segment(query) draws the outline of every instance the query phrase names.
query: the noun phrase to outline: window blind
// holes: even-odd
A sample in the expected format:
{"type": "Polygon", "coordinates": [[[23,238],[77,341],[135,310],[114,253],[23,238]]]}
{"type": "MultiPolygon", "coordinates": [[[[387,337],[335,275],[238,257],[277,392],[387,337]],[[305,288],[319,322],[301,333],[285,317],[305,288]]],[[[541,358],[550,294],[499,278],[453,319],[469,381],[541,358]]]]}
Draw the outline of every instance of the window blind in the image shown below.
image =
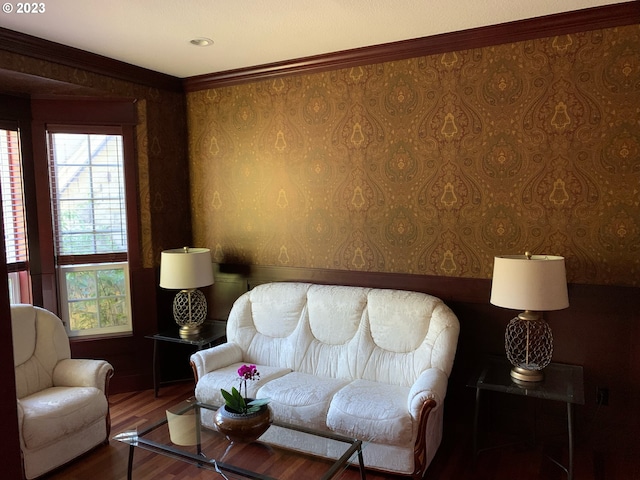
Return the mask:
{"type": "Polygon", "coordinates": [[[28,256],[22,175],[21,154],[18,131],[0,129],[0,186],[4,225],[4,230],[6,249],[6,262],[10,271],[15,271],[14,267],[27,262],[28,256]]]}
{"type": "Polygon", "coordinates": [[[54,230],[54,241],[57,255],[90,255],[127,252],[127,226],[124,185],[123,140],[121,135],[65,133],[49,133],[50,161],[49,161],[54,230]]]}

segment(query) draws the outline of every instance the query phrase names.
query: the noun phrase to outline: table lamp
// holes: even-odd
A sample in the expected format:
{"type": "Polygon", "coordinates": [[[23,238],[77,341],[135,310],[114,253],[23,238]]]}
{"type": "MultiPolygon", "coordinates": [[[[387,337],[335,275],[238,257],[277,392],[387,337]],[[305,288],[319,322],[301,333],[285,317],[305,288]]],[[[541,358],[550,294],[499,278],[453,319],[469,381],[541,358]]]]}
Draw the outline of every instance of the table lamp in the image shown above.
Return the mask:
{"type": "Polygon", "coordinates": [[[507,356],[512,365],[511,377],[518,382],[538,382],[544,379],[543,369],[551,362],[553,350],[553,342],[551,330],[543,317],[542,312],[563,309],[569,307],[564,258],[560,256],[536,255],[526,252],[525,255],[495,256],[490,303],[496,306],[524,311],[510,321],[505,331],[505,347],[507,356]]]}
{"type": "Polygon", "coordinates": [[[173,313],[175,321],[180,327],[180,334],[184,336],[198,333],[200,325],[206,320],[207,310],[207,304],[205,296],[198,288],[214,284],[213,270],[210,250],[205,248],[193,248],[185,247],[181,249],[164,250],[161,254],[160,277],[160,287],[168,289],[176,289],[181,291],[176,296],[173,303],[173,313]]]}

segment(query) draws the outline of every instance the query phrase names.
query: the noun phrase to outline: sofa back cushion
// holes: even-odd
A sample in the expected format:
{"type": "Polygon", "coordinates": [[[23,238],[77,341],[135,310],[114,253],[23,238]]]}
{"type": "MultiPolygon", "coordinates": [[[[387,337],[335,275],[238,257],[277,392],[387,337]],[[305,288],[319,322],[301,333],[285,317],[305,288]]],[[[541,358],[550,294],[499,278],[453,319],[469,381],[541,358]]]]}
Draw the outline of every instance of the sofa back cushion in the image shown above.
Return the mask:
{"type": "Polygon", "coordinates": [[[245,360],[260,364],[285,367],[308,374],[351,380],[358,379],[377,381],[395,385],[410,386],[426,368],[437,367],[449,376],[453,364],[459,329],[458,320],[448,307],[438,298],[422,293],[397,290],[298,283],[272,283],[258,286],[238,299],[231,312],[228,325],[228,340],[239,344],[245,354],[245,360]]]}
{"type": "Polygon", "coordinates": [[[298,333],[297,343],[302,348],[297,348],[294,369],[306,373],[327,377],[350,380],[359,377],[363,369],[359,355],[360,334],[367,308],[367,295],[370,289],[365,288],[322,285],[311,285],[307,294],[307,314],[298,333]]]}
{"type": "Polygon", "coordinates": [[[448,376],[451,372],[456,349],[459,330],[459,324],[456,316],[440,299],[423,293],[394,290],[370,290],[368,297],[368,318],[372,346],[364,370],[358,378],[396,385],[410,386],[426,368],[438,368],[448,376]]]}
{"type": "Polygon", "coordinates": [[[11,305],[12,331],[17,398],[22,398],[49,387],[53,385],[53,370],[60,360],[70,357],[70,348],[67,335],[60,319],[52,313],[41,308],[30,305],[11,305]]]}
{"type": "Polygon", "coordinates": [[[227,340],[239,345],[243,351],[244,361],[253,363],[293,369],[295,351],[297,347],[297,330],[303,324],[301,320],[306,314],[306,294],[310,285],[298,283],[271,283],[258,286],[237,299],[229,315],[227,327],[227,340]]]}

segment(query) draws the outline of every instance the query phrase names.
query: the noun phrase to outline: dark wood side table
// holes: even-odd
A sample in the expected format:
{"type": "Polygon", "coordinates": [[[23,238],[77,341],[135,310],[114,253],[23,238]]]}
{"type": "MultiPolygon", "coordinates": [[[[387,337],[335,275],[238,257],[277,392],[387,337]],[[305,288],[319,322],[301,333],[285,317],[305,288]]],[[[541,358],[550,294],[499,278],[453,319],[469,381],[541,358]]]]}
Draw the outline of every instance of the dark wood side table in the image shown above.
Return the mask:
{"type": "Polygon", "coordinates": [[[525,384],[514,382],[510,376],[511,365],[505,357],[488,357],[484,362],[481,372],[467,383],[467,386],[476,389],[473,441],[474,459],[479,452],[478,445],[478,426],[481,402],[481,391],[491,391],[514,395],[531,397],[544,400],[552,400],[566,403],[567,419],[568,457],[568,465],[564,465],[554,458],[548,458],[566,472],[569,480],[573,480],[573,404],[584,404],[584,391],[583,368],[580,366],[552,363],[544,369],[544,380],[540,382],[525,384]]]}
{"type": "Polygon", "coordinates": [[[177,343],[185,345],[192,345],[195,350],[201,350],[223,342],[226,337],[226,321],[218,320],[207,320],[202,325],[197,335],[182,336],[177,325],[173,328],[150,336],[145,337],[154,340],[153,359],[153,380],[155,397],[158,397],[159,390],[161,383],[158,365],[158,342],[160,341],[177,343]]]}

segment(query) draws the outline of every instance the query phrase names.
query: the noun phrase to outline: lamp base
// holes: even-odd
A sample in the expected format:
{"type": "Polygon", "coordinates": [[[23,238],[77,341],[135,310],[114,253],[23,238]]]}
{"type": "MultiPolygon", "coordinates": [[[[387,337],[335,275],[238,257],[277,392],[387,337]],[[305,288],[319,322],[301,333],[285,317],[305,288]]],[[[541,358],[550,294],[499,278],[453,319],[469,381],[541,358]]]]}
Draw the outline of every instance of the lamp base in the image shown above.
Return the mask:
{"type": "Polygon", "coordinates": [[[190,338],[196,336],[200,333],[200,325],[189,325],[187,326],[181,326],[179,330],[179,334],[181,338],[190,338]]]}
{"type": "Polygon", "coordinates": [[[530,370],[520,367],[513,367],[510,373],[511,378],[517,383],[533,383],[542,381],[544,378],[544,374],[542,370],[530,370]]]}
{"type": "Polygon", "coordinates": [[[203,293],[196,289],[181,290],[176,296],[173,303],[173,309],[174,319],[180,328],[180,336],[192,336],[198,333],[200,327],[206,318],[207,310],[207,304],[206,299],[203,293]]]}
{"type": "Polygon", "coordinates": [[[521,313],[510,321],[505,332],[505,348],[507,357],[513,366],[510,377],[515,381],[525,383],[541,382],[544,378],[543,370],[551,361],[553,350],[553,339],[551,329],[542,317],[540,312],[526,311],[521,313]]]}

